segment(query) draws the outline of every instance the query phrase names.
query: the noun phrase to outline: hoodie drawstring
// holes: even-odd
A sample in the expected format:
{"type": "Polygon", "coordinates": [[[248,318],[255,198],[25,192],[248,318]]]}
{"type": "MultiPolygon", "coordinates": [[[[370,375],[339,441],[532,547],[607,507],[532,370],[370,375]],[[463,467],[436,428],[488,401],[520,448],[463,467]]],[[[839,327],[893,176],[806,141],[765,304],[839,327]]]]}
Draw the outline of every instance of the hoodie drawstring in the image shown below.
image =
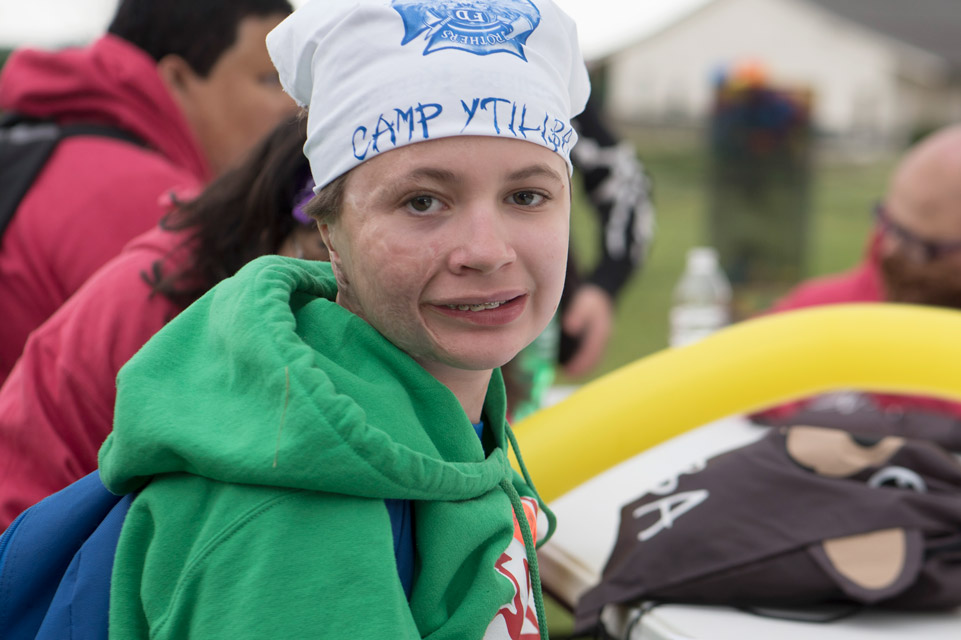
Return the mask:
{"type": "MultiPolygon", "coordinates": [[[[536,551],[536,545],[518,493],[509,478],[502,478],[500,484],[510,500],[515,517],[519,525],[524,541],[534,596],[540,636],[541,640],[548,640],[548,631],[536,551]]],[[[540,498],[525,466],[515,437],[509,424],[505,423],[505,431],[518,463],[523,477],[527,485],[533,492],[541,510],[546,516],[548,520],[548,533],[543,537],[545,541],[552,536],[556,527],[556,518],[553,513],[540,498]]]]}
{"type": "Polygon", "coordinates": [[[525,465],[515,436],[509,424],[505,423],[505,432],[509,440],[510,446],[514,453],[526,484],[533,492],[540,508],[545,514],[548,520],[548,530],[543,539],[546,542],[553,534],[556,528],[556,517],[543,501],[538,493],[525,465]]]}
{"type": "Polygon", "coordinates": [[[526,555],[528,562],[532,588],[534,592],[535,606],[541,640],[548,640],[547,622],[544,607],[536,551],[530,526],[518,493],[509,478],[502,478],[499,484],[507,495],[511,503],[515,519],[518,523],[523,537],[526,555]]]}

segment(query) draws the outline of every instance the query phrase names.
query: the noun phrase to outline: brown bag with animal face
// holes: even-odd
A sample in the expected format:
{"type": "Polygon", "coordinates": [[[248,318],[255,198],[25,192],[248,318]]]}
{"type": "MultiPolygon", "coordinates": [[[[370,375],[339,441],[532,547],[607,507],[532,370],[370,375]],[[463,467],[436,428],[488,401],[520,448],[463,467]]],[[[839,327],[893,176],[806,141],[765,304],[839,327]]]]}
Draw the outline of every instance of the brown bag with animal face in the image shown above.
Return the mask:
{"type": "Polygon", "coordinates": [[[799,426],[774,429],[758,442],[727,453],[666,482],[623,508],[618,538],[599,585],[584,594],[577,605],[575,631],[581,633],[595,629],[605,605],[650,601],[719,604],[747,607],[793,607],[842,602],[907,609],[945,609],[961,605],[961,464],[953,455],[931,442],[889,436],[869,441],[841,430],[799,426]]]}

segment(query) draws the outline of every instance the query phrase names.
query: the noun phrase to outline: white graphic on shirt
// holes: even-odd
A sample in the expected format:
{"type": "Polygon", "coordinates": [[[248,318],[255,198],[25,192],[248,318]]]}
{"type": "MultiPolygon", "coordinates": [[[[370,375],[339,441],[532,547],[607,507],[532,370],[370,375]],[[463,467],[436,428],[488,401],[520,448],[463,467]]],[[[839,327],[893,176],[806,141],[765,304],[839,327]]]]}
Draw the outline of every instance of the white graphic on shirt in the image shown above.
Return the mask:
{"type": "MultiPolygon", "coordinates": [[[[495,565],[498,571],[514,583],[515,590],[514,597],[501,608],[486,630],[483,640],[539,640],[539,630],[534,596],[523,538],[517,519],[514,513],[514,535],[507,549],[495,565]]],[[[539,509],[537,502],[532,498],[522,497],[521,501],[524,509],[524,514],[530,527],[533,539],[537,541],[537,524],[539,509]]]]}

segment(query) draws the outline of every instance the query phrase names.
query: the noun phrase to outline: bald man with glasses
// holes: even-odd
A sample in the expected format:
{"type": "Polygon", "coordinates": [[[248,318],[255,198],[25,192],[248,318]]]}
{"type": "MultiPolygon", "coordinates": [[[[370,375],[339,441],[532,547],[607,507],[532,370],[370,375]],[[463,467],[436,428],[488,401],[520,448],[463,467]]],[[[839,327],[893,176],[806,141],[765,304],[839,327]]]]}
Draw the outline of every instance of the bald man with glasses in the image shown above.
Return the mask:
{"type": "MultiPolygon", "coordinates": [[[[919,304],[961,309],[961,125],[952,125],[932,133],[909,150],[894,169],[885,196],[873,209],[874,222],[864,260],[852,270],[803,282],[781,299],[770,311],[778,312],[818,305],[860,302],[885,302],[919,304]]],[[[844,393],[778,408],[762,415],[781,420],[805,407],[824,408],[855,413],[866,406],[903,422],[906,412],[922,411],[959,420],[957,428],[961,430],[961,404],[923,397],[844,393]]]]}

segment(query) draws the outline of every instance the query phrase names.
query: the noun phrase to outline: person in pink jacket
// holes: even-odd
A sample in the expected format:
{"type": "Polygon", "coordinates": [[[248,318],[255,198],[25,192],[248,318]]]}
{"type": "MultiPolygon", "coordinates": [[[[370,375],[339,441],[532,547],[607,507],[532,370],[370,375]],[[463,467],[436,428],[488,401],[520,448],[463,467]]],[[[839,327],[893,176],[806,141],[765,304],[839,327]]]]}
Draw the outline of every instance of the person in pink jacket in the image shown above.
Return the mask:
{"type": "MultiPolygon", "coordinates": [[[[961,309],[961,124],[936,131],[911,148],[894,170],[886,194],[873,210],[875,222],[863,261],[848,272],[811,279],[797,286],[772,307],[771,313],[827,304],[886,302],[928,305],[961,309]]],[[[961,404],[931,397],[871,393],[870,400],[883,411],[900,413],[917,410],[961,419],[961,404]]],[[[810,404],[811,400],[778,407],[758,415],[761,419],[780,422],[810,404]]],[[[839,396],[841,402],[853,407],[850,394],[839,396]]],[[[823,397],[819,402],[822,407],[828,399],[823,397]]]]}
{"type": "Polygon", "coordinates": [[[119,255],[105,265],[28,338],[23,354],[0,390],[0,532],[26,507],[96,469],[98,448],[112,427],[115,395],[115,376],[123,364],[161,327],[218,282],[257,256],[274,253],[312,259],[328,259],[315,225],[290,213],[298,200],[312,196],[307,159],[301,151],[306,138],[304,119],[297,117],[281,124],[253,151],[246,162],[220,176],[199,196],[169,213],[161,226],[134,239],[119,255]]]}
{"type": "Polygon", "coordinates": [[[50,316],[95,270],[117,254],[129,240],[155,226],[164,212],[162,199],[173,188],[197,189],[238,160],[280,120],[294,113],[295,105],[282,91],[266,50],[265,35],[292,10],[287,0],[122,0],[106,34],[89,46],[52,52],[29,49],[14,51],[0,74],[0,110],[64,125],[93,124],[121,129],[143,144],[99,136],[71,136],[58,145],[19,205],[0,242],[0,382],[8,375],[30,332],[50,316]]]}

